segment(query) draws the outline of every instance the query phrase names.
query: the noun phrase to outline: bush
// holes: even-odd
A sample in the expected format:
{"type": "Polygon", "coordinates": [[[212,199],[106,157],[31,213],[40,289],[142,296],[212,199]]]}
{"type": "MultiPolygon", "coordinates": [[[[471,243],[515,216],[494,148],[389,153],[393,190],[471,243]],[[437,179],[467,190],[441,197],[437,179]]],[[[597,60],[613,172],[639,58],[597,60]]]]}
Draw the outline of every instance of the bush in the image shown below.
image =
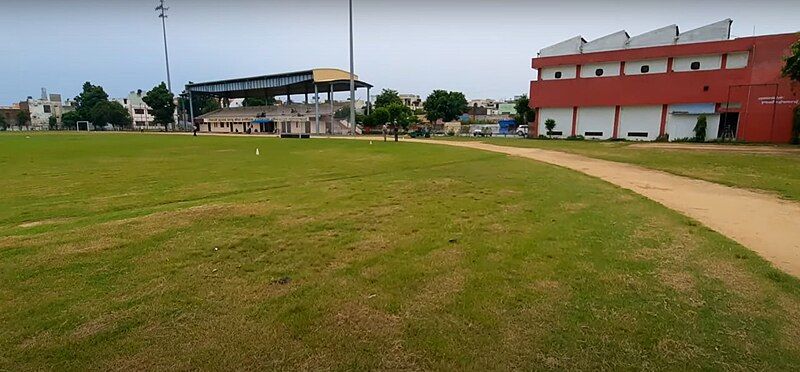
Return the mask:
{"type": "Polygon", "coordinates": [[[556,125],[556,121],[553,119],[546,119],[545,123],[545,127],[547,131],[547,135],[549,136],[555,127],[556,125]]]}
{"type": "Polygon", "coordinates": [[[448,130],[446,133],[447,136],[451,137],[455,136],[455,132],[451,129],[452,130],[448,130]]]}
{"type": "Polygon", "coordinates": [[[669,134],[667,133],[660,135],[655,139],[655,142],[669,142],[669,134]]]}
{"type": "Polygon", "coordinates": [[[794,144],[800,144],[800,106],[797,106],[794,111],[794,115],[792,132],[792,136],[791,143],[794,144]]]}
{"type": "Polygon", "coordinates": [[[577,135],[575,136],[569,136],[565,139],[567,140],[576,141],[580,141],[585,140],[585,137],[582,135],[577,135]]]}
{"type": "Polygon", "coordinates": [[[696,142],[704,142],[706,138],[707,122],[705,115],[700,115],[697,120],[696,126],[694,128],[695,138],[694,138],[696,142]]]}

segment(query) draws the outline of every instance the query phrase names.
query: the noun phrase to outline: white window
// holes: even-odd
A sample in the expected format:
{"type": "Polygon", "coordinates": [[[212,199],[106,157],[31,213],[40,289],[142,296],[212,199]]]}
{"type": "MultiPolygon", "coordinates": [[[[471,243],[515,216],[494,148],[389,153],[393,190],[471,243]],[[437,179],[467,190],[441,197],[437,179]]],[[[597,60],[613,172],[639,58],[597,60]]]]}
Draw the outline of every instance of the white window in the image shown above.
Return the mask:
{"type": "Polygon", "coordinates": [[[722,55],[705,55],[703,56],[695,56],[677,57],[673,59],[673,66],[672,70],[676,72],[695,71],[717,70],[721,68],[721,63],[722,55]]]}

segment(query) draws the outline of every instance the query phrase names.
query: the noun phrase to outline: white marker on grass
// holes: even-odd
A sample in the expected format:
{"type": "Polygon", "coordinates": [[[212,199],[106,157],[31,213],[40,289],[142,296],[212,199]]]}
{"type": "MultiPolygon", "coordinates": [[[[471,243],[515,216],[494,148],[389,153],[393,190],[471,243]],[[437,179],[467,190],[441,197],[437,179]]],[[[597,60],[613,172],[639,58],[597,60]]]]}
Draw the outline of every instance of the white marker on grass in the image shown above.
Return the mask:
{"type": "Polygon", "coordinates": [[[255,152],[258,157],[260,154],[259,148],[256,148],[256,152],[255,152]]]}

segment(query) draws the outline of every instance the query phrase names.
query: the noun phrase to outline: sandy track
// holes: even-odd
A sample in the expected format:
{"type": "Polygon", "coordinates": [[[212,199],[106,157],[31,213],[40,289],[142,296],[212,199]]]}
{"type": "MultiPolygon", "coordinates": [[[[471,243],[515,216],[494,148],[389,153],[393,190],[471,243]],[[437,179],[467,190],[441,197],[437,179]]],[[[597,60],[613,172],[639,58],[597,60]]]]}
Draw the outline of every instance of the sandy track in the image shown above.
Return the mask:
{"type": "Polygon", "coordinates": [[[800,204],[760,193],[670,174],[633,165],[597,159],[561,152],[530,148],[507,147],[475,142],[416,140],[403,141],[472,148],[523,157],[575,170],[633,191],[694,219],[708,227],[736,241],[754,251],[787,273],[800,277],[800,204]]]}
{"type": "Polygon", "coordinates": [[[654,143],[648,142],[646,143],[637,143],[629,145],[630,148],[641,148],[671,150],[694,150],[708,152],[710,151],[721,152],[741,153],[754,154],[800,155],[800,148],[783,146],[757,145],[733,145],[682,143],[654,143]]]}

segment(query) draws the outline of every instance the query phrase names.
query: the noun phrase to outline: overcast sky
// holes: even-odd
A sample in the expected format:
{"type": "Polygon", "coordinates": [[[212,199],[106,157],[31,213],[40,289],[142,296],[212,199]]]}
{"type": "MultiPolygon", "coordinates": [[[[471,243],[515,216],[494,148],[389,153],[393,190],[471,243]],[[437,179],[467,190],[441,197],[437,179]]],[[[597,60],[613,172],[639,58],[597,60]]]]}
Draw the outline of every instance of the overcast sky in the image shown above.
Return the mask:
{"type": "MultiPolygon", "coordinates": [[[[579,34],[590,40],[625,28],[631,36],[674,23],[683,31],[727,18],[734,19],[732,35],[743,36],[766,34],[800,31],[800,1],[796,0],[613,1],[453,0],[354,0],[356,75],[380,88],[389,88],[424,96],[434,89],[462,90],[469,98],[505,98],[526,92],[533,75],[529,60],[541,48],[579,34]]],[[[120,97],[135,89],[148,89],[165,79],[161,24],[154,11],[157,0],[0,0],[0,105],[7,105],[30,96],[39,97],[41,87],[74,98],[84,80],[103,85],[111,96],[120,97]]],[[[169,9],[168,27],[173,89],[178,92],[189,80],[196,82],[324,67],[348,69],[347,0],[167,0],[169,9]]]]}

